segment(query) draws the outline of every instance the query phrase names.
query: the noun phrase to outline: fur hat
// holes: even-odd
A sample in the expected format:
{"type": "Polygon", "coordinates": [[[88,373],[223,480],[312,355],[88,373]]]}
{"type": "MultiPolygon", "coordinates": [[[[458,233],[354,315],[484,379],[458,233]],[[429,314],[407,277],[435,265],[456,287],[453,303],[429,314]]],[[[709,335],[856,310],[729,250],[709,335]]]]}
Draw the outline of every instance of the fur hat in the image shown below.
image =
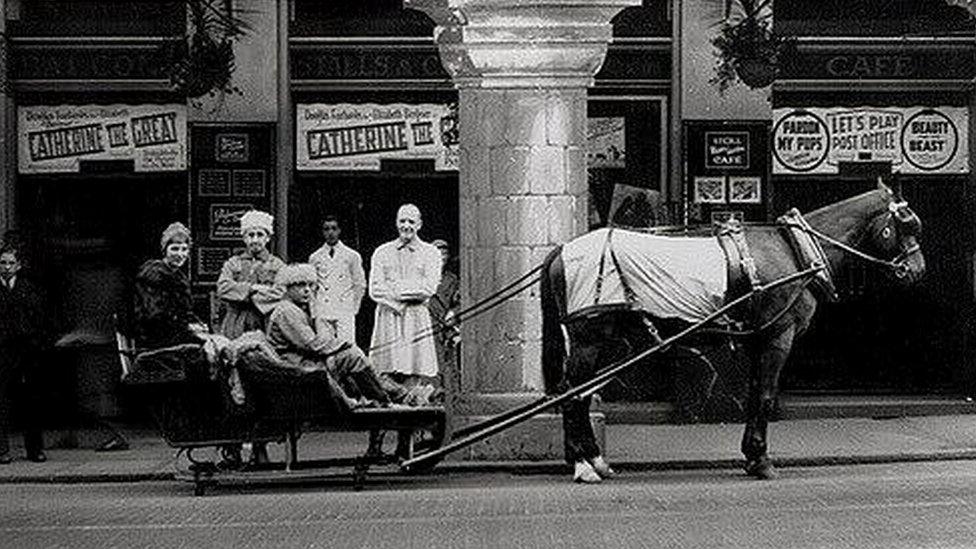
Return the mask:
{"type": "Polygon", "coordinates": [[[268,213],[256,210],[251,210],[244,213],[241,218],[240,229],[242,234],[252,228],[258,228],[266,231],[269,236],[273,234],[274,217],[268,213]]]}
{"type": "Polygon", "coordinates": [[[317,282],[317,271],[312,265],[305,263],[297,263],[287,265],[278,270],[275,280],[275,284],[283,287],[302,282],[306,282],[313,283],[317,282]]]}
{"type": "Polygon", "coordinates": [[[180,222],[172,222],[163,232],[160,241],[161,250],[164,252],[169,244],[174,240],[179,239],[185,240],[188,245],[191,241],[191,237],[189,229],[185,225],[180,222]]]}

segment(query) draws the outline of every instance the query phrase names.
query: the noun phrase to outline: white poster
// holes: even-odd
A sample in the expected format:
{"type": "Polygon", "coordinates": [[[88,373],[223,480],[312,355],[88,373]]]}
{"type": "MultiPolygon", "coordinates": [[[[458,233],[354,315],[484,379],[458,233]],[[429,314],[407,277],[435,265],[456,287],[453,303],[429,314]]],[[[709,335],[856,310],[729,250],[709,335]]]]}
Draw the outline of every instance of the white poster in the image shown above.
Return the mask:
{"type": "Polygon", "coordinates": [[[298,104],[296,111],[296,167],[300,170],[380,170],[382,159],[429,159],[434,161],[436,170],[458,170],[458,132],[456,106],[443,104],[298,104]]]}
{"type": "Polygon", "coordinates": [[[839,162],[890,162],[895,173],[968,173],[968,112],[964,107],[842,107],[830,108],[782,108],[774,110],[773,142],[774,174],[822,173],[837,173],[839,162]]]}
{"type": "Polygon", "coordinates": [[[18,170],[23,174],[40,173],[79,172],[81,160],[133,160],[136,172],[173,171],[185,170],[187,166],[187,153],[186,106],[179,104],[153,105],[115,105],[100,105],[23,106],[18,108],[18,170]]]}
{"type": "Polygon", "coordinates": [[[587,119],[587,167],[592,168],[626,168],[626,150],[625,117],[592,117],[587,119]]]}

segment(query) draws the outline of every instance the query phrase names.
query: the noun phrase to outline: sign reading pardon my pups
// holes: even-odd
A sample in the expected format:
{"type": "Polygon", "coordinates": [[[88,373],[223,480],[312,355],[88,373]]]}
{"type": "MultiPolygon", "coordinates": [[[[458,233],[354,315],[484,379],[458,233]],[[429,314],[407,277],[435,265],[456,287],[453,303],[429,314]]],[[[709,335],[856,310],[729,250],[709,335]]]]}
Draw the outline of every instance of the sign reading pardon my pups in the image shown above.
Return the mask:
{"type": "Polygon", "coordinates": [[[380,170],[382,159],[432,159],[437,170],[458,170],[458,147],[456,137],[457,111],[447,104],[299,104],[296,108],[296,167],[300,170],[380,170]]]}
{"type": "Polygon", "coordinates": [[[114,105],[99,105],[23,106],[18,108],[18,171],[25,174],[40,173],[79,172],[81,160],[133,160],[135,172],[180,171],[187,168],[186,107],[178,104],[158,105],[114,105]]]}

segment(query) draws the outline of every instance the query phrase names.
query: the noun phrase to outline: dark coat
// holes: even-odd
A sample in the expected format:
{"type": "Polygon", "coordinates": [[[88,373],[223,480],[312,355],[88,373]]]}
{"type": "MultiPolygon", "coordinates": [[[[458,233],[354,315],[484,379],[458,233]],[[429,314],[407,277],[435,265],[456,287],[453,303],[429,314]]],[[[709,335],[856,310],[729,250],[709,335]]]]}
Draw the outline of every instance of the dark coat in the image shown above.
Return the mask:
{"type": "Polygon", "coordinates": [[[140,347],[153,348],[163,347],[185,343],[200,343],[189,328],[189,324],[194,321],[189,281],[181,269],[175,269],[159,259],[146,261],[140,269],[135,281],[134,326],[136,339],[140,347]]]}
{"type": "Polygon", "coordinates": [[[18,273],[13,290],[0,283],[0,344],[6,347],[15,346],[22,349],[40,349],[45,347],[51,342],[52,326],[45,296],[40,287],[18,273]]]}

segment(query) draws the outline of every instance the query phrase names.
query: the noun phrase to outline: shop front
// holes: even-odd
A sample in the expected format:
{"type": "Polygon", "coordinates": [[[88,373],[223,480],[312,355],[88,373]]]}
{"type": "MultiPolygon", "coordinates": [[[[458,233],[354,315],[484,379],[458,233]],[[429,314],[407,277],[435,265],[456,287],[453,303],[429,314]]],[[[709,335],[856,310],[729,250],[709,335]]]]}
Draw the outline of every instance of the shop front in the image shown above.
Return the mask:
{"type": "Polygon", "coordinates": [[[927,264],[926,278],[915,288],[902,291],[890,285],[876,269],[862,266],[837,274],[841,300],[822,306],[809,334],[796,346],[792,365],[785,371],[784,389],[798,395],[899,395],[955,398],[972,394],[971,320],[974,310],[973,280],[974,210],[972,159],[973,77],[976,73],[976,52],[972,40],[948,37],[907,40],[877,36],[855,40],[848,38],[799,39],[799,60],[775,86],[772,137],[774,194],[770,209],[777,213],[794,206],[804,211],[874,188],[879,177],[898,189],[923,222],[922,244],[927,264]]]}

